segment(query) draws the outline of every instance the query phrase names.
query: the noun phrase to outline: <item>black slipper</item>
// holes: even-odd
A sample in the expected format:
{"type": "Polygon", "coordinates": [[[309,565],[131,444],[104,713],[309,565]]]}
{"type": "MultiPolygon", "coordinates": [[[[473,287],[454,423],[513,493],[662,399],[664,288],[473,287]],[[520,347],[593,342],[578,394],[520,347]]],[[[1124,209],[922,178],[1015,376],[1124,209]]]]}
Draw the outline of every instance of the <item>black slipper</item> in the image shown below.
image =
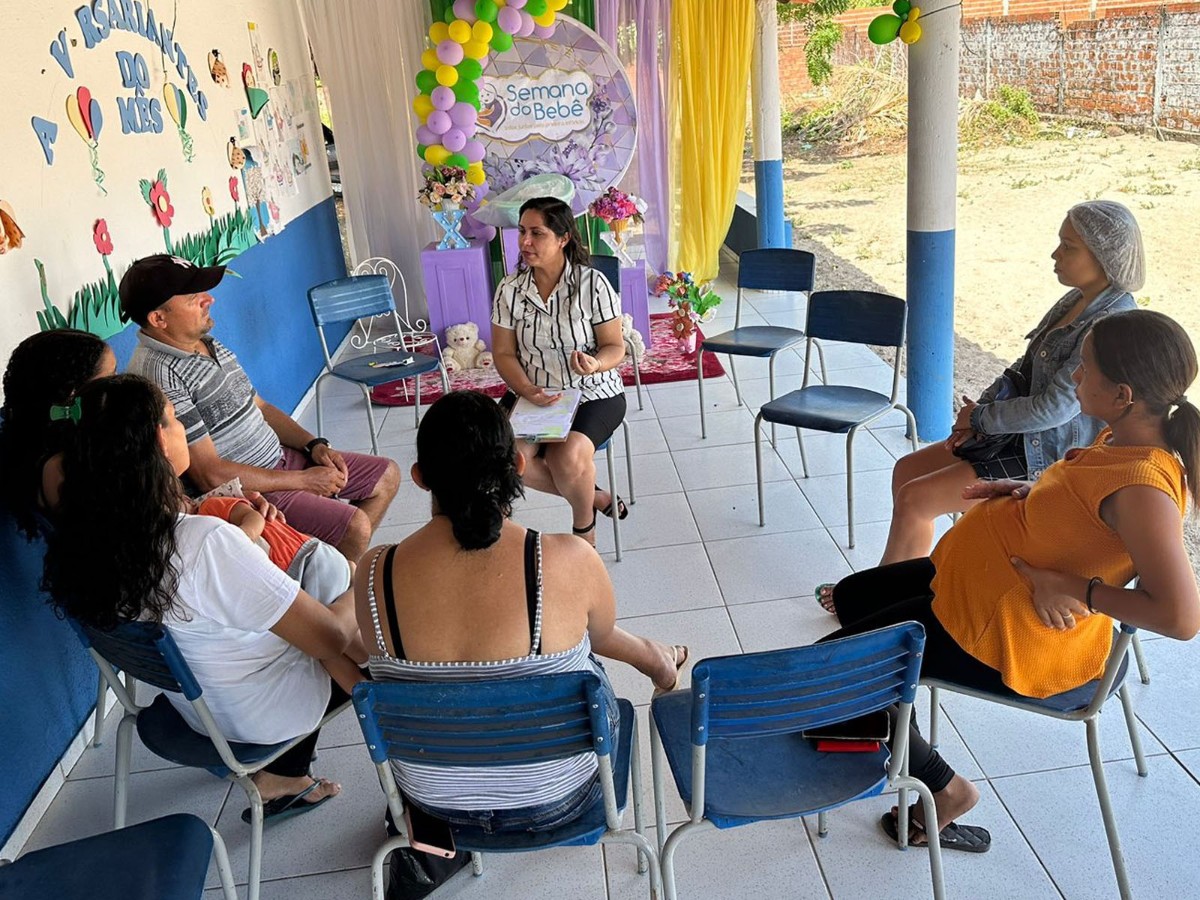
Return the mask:
{"type": "MultiPolygon", "coordinates": [[[[314,780],[313,784],[300,793],[293,795],[288,795],[263,802],[263,815],[264,823],[269,820],[274,821],[282,821],[315,809],[333,798],[332,794],[313,802],[305,802],[305,798],[324,783],[322,780],[314,780]]],[[[249,824],[252,817],[251,808],[246,808],[241,815],[242,820],[249,824]]]]}
{"type": "MultiPolygon", "coordinates": [[[[611,496],[615,498],[617,513],[617,518],[622,521],[625,520],[628,514],[628,508],[625,502],[618,496],[612,494],[611,496]]],[[[614,504],[610,501],[609,505],[597,511],[601,514],[611,519],[614,513],[613,508],[614,504]]],[[[595,491],[599,492],[603,490],[599,485],[595,485],[595,491]]]]}
{"type": "MultiPolygon", "coordinates": [[[[941,830],[939,837],[941,850],[958,850],[974,853],[983,853],[989,851],[991,844],[991,837],[989,832],[981,826],[963,825],[953,821],[941,830]]],[[[897,812],[893,810],[881,816],[880,824],[885,833],[899,846],[898,833],[897,812]]],[[[909,812],[909,822],[912,829],[916,829],[921,834],[925,834],[924,829],[913,817],[914,805],[909,812]]],[[[909,846],[916,847],[926,846],[925,844],[915,843],[910,839],[909,846]]]]}

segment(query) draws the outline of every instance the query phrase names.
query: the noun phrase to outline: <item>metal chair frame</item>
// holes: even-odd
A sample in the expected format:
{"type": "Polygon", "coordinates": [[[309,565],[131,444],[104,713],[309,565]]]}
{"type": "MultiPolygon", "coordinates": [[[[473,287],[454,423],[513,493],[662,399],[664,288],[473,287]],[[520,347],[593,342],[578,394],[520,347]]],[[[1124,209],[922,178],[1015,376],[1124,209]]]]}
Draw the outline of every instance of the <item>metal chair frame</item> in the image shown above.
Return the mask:
{"type": "MultiPolygon", "coordinates": [[[[620,535],[620,522],[619,511],[617,507],[617,485],[612,436],[596,450],[604,450],[606,455],[609,490],[613,499],[613,515],[612,519],[615,553],[615,561],[619,562],[622,558],[622,547],[620,535]]],[[[622,420],[621,425],[624,439],[627,475],[629,492],[625,502],[631,507],[636,503],[635,495],[630,434],[627,422],[622,420]]]]}
{"type": "MultiPolygon", "coordinates": [[[[592,255],[590,265],[600,271],[604,276],[616,293],[620,296],[620,261],[614,256],[592,255]]],[[[635,353],[634,344],[626,338],[625,343],[627,356],[631,361],[634,374],[636,395],[639,410],[644,409],[640,371],[640,365],[635,353]]]]}

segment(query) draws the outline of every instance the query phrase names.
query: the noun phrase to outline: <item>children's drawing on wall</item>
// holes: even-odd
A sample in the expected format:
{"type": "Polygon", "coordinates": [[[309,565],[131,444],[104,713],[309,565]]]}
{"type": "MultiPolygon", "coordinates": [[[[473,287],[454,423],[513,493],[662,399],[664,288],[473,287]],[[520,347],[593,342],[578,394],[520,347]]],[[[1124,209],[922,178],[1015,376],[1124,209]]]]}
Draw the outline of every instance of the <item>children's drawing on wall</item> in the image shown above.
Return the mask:
{"type": "Polygon", "coordinates": [[[194,153],[192,138],[186,130],[187,115],[188,111],[187,98],[183,91],[169,82],[165,82],[163,88],[164,104],[172,119],[176,124],[178,133],[180,137],[185,161],[192,162],[194,153]]]}
{"type": "Polygon", "coordinates": [[[281,83],[281,72],[279,60],[277,52],[273,48],[268,50],[267,58],[268,66],[273,84],[278,87],[281,83]]]}
{"type": "Polygon", "coordinates": [[[267,91],[257,86],[256,77],[249,63],[244,63],[242,69],[242,78],[245,89],[251,117],[257,119],[263,108],[268,103],[269,97],[267,91]]]}
{"type": "Polygon", "coordinates": [[[218,85],[226,88],[230,88],[230,84],[228,70],[225,63],[221,58],[220,50],[215,48],[208,53],[208,65],[211,78],[218,85]]]}
{"type": "Polygon", "coordinates": [[[93,98],[89,89],[80,85],[75,94],[66,97],[66,109],[68,118],[76,132],[88,147],[93,180],[102,194],[107,195],[107,191],[104,186],[104,172],[99,168],[98,149],[98,140],[103,124],[103,117],[99,103],[93,98]]]}
{"type": "Polygon", "coordinates": [[[241,145],[253,143],[253,122],[248,108],[242,107],[236,114],[236,132],[237,144],[241,145]]]}
{"type": "Polygon", "coordinates": [[[242,150],[244,162],[241,172],[247,204],[254,227],[261,240],[270,234],[271,222],[267,205],[268,197],[268,186],[263,168],[255,158],[251,149],[242,150]]]}
{"type": "Polygon", "coordinates": [[[0,200],[0,256],[12,250],[18,249],[23,245],[24,233],[15,221],[16,215],[12,205],[6,201],[0,200]]]}
{"type": "Polygon", "coordinates": [[[258,25],[254,22],[247,22],[247,27],[256,83],[266,85],[269,76],[265,56],[261,46],[258,25]]]}
{"type": "Polygon", "coordinates": [[[92,246],[101,256],[105,272],[102,280],[85,285],[76,292],[65,316],[51,301],[48,292],[45,267],[40,259],[33,260],[38,272],[43,308],[36,313],[41,330],[70,327],[91,332],[105,340],[125,329],[126,325],[121,319],[117,280],[108,260],[115,247],[105,218],[94,220],[91,229],[92,246]]]}

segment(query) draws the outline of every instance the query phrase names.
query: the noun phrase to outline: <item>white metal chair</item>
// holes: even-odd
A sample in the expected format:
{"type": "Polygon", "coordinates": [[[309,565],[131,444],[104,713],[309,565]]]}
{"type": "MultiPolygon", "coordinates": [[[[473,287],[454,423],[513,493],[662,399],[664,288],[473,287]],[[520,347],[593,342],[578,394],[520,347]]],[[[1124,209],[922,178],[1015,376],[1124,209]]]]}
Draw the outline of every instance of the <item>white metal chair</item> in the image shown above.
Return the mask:
{"type": "MultiPolygon", "coordinates": [[[[622,557],[622,548],[620,536],[620,518],[617,503],[617,485],[612,436],[596,450],[605,450],[606,456],[609,488],[614,506],[612,519],[615,551],[615,559],[618,563],[622,557]]],[[[623,420],[621,424],[624,439],[628,485],[628,496],[625,500],[629,507],[635,504],[635,497],[630,434],[627,423],[623,420]]]]}

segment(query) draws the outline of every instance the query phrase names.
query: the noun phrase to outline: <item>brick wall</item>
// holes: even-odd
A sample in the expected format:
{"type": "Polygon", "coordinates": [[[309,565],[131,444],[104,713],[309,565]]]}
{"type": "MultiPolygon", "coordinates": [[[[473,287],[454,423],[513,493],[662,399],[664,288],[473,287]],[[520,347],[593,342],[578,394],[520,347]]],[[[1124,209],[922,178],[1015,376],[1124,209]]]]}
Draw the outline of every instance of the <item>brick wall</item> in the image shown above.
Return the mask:
{"type": "MultiPolygon", "coordinates": [[[[964,0],[960,60],[961,89],[964,96],[991,95],[1000,84],[1026,88],[1038,109],[1044,112],[1092,118],[1133,127],[1158,127],[1200,134],[1200,2],[1169,2],[1151,5],[1135,0],[964,0]]],[[[852,10],[837,18],[845,31],[835,59],[841,64],[888,54],[893,60],[905,53],[898,42],[883,48],[873,46],[866,37],[867,24],[888,7],[852,10]]],[[[801,29],[791,23],[780,28],[780,65],[785,97],[808,88],[801,29]]]]}

